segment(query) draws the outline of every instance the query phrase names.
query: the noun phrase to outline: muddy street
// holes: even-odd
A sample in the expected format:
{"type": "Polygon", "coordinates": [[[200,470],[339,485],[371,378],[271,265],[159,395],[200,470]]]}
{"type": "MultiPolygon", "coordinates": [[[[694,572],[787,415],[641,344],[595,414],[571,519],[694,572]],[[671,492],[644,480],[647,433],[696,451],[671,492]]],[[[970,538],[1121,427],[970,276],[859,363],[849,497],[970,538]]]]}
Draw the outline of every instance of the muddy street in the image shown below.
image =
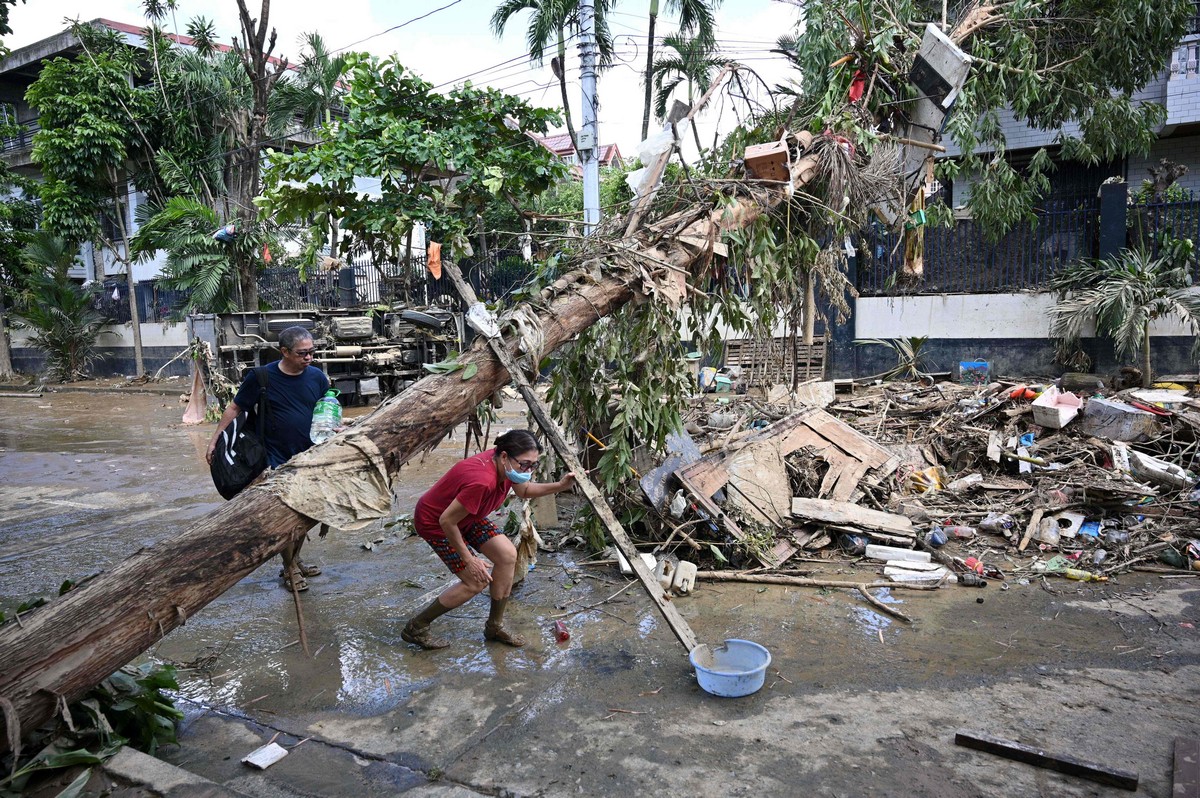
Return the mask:
{"type": "MultiPolygon", "coordinates": [[[[719,699],[701,692],[682,649],[636,584],[604,602],[628,584],[612,565],[594,564],[582,549],[545,553],[515,592],[511,623],[531,641],[523,650],[498,647],[481,639],[487,602],[475,599],[439,623],[454,645],[444,651],[422,652],[399,640],[405,619],[449,584],[450,577],[430,549],[401,522],[310,541],[304,559],[323,568],[302,598],[311,657],[301,651],[292,599],[280,584],[275,557],[154,646],[145,656],[180,666],[181,746],[159,751],[159,758],[246,795],[702,795],[1089,796],[1170,794],[1172,740],[1199,735],[1200,579],[1127,573],[1104,585],[1058,579],[885,595],[916,620],[912,625],[884,616],[850,591],[706,582],[675,604],[703,642],[743,637],[764,644],[774,656],[764,689],[744,699],[719,699]],[[1140,774],[1139,790],[1132,793],[954,746],[955,730],[973,729],[1140,774]],[[306,742],[268,771],[251,771],[238,761],[277,733],[284,747],[306,742]],[[566,622],[572,637],[560,645],[550,629],[555,618],[566,622]]],[[[6,402],[0,442],[0,608],[110,567],[221,506],[201,457],[213,427],[184,428],[176,395],[63,393],[6,402]]],[[[464,452],[459,433],[401,471],[397,491],[402,512],[464,452]]],[[[806,562],[820,578],[868,578],[876,566],[806,562]]],[[[509,405],[501,428],[524,425],[524,414],[509,405]]],[[[561,503],[560,520],[568,522],[575,504],[561,503]]]]}

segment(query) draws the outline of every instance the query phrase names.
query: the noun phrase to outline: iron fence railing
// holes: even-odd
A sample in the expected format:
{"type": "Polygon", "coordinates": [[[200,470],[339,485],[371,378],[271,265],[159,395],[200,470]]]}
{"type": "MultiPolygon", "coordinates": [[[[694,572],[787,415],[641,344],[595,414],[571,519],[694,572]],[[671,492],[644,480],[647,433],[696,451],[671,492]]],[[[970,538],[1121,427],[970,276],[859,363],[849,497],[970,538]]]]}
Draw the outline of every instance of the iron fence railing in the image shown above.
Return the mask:
{"type": "MultiPolygon", "coordinates": [[[[366,255],[358,255],[349,259],[347,266],[336,270],[309,272],[302,281],[299,270],[287,268],[266,269],[259,274],[259,299],[273,308],[328,308],[368,306],[377,304],[422,306],[437,304],[458,304],[457,294],[446,275],[435,279],[428,269],[424,254],[396,263],[379,264],[366,255]]],[[[518,252],[501,250],[482,257],[459,259],[458,264],[480,298],[487,302],[501,299],[531,276],[533,266],[523,260],[518,252]]]]}
{"type": "Polygon", "coordinates": [[[1069,261],[1093,255],[1099,224],[1099,205],[1095,196],[1075,199],[1047,201],[1038,209],[1036,222],[1022,222],[996,241],[989,239],[979,224],[969,219],[959,220],[950,228],[930,227],[925,230],[923,257],[923,273],[920,279],[906,279],[903,272],[904,246],[902,234],[875,224],[864,232],[857,273],[857,287],[861,295],[887,295],[911,293],[989,293],[1028,289],[1041,284],[1069,261]]]}
{"type": "Polygon", "coordinates": [[[34,134],[41,129],[38,120],[23,121],[14,126],[14,135],[0,137],[0,150],[5,152],[23,150],[31,148],[34,134]]]}
{"type": "MultiPolygon", "coordinates": [[[[180,317],[190,292],[163,287],[156,281],[145,281],[135,285],[140,321],[144,323],[172,321],[180,317]]],[[[124,280],[110,280],[103,281],[95,292],[94,305],[105,323],[116,324],[128,323],[131,319],[128,286],[124,280]]]]}
{"type": "Polygon", "coordinates": [[[1157,255],[1170,239],[1190,239],[1200,247],[1200,197],[1189,191],[1184,199],[1173,201],[1159,201],[1130,205],[1127,211],[1128,242],[1131,247],[1142,247],[1157,255]]]}

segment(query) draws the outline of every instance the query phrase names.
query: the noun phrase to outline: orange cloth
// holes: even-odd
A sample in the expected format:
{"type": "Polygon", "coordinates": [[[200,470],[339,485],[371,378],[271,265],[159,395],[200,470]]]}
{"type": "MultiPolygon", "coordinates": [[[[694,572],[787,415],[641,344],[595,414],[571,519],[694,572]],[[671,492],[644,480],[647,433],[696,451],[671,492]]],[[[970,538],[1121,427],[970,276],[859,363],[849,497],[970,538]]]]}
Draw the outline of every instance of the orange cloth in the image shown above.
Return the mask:
{"type": "Polygon", "coordinates": [[[442,275],[441,252],[441,244],[436,242],[431,242],[428,248],[427,267],[429,271],[435,279],[440,279],[442,275]]]}

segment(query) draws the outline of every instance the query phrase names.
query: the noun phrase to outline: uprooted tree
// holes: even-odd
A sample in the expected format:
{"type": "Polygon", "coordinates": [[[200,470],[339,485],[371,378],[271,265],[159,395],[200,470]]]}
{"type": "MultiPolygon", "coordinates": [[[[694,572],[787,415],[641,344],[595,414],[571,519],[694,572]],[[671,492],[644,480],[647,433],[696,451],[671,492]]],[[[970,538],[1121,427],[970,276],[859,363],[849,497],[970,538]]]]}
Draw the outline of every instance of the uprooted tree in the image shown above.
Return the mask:
{"type": "MultiPolygon", "coordinates": [[[[792,330],[811,321],[815,291],[842,298],[848,287],[840,267],[843,238],[879,198],[894,193],[901,180],[896,142],[885,141],[871,128],[869,111],[840,99],[815,113],[803,113],[803,105],[760,120],[758,128],[739,131],[708,161],[706,173],[685,174],[658,191],[650,208],[640,199],[632,223],[617,217],[588,240],[562,235],[554,264],[541,272],[511,312],[504,344],[513,354],[526,351],[531,371],[568,341],[574,342],[556,370],[552,396],[557,413],[572,430],[583,419],[604,419],[612,432],[600,472],[608,493],[625,486],[632,447],[640,441],[657,448],[677,425],[688,382],[679,359],[679,316],[683,312],[699,345],[714,346],[718,322],[736,330],[769,330],[781,319],[791,319],[792,330]],[[746,142],[776,140],[797,129],[808,129],[790,137],[790,181],[748,181],[731,163],[746,142]],[[616,382],[628,387],[617,394],[608,387],[616,382]],[[616,372],[595,377],[612,363],[616,372]]],[[[488,350],[478,346],[458,358],[463,370],[428,377],[385,403],[354,429],[302,455],[186,531],[132,557],[109,572],[0,631],[0,700],[12,739],[38,723],[165,635],[311,527],[316,511],[300,512],[291,497],[319,491],[284,491],[283,485],[317,480],[332,451],[342,446],[346,471],[386,486],[413,456],[433,446],[510,377],[488,350]]],[[[951,35],[966,44],[988,41],[989,26],[1012,21],[971,5],[951,35]]],[[[896,81],[907,72],[911,47],[887,53],[896,81]]],[[[873,37],[871,46],[887,51],[889,39],[873,37]]],[[[906,31],[899,30],[900,43],[911,44],[906,31]]]]}

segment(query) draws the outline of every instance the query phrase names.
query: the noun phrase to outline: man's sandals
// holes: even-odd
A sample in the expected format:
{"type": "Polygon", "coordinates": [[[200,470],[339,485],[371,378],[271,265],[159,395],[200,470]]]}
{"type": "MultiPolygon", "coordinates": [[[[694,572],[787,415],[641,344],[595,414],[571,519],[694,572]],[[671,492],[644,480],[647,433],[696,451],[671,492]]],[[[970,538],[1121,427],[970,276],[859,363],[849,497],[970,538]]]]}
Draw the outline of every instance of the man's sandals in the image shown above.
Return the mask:
{"type": "MultiPolygon", "coordinates": [[[[296,568],[299,572],[295,585],[295,591],[300,592],[306,591],[308,587],[305,577],[312,577],[322,574],[322,569],[317,566],[307,566],[301,561],[297,559],[295,563],[296,568]]],[[[280,570],[280,576],[286,589],[292,590],[293,586],[286,567],[280,570]]]]}
{"type": "Polygon", "coordinates": [[[484,638],[489,641],[499,642],[514,647],[521,647],[525,645],[526,641],[522,636],[511,634],[499,625],[485,624],[484,638]]]}

